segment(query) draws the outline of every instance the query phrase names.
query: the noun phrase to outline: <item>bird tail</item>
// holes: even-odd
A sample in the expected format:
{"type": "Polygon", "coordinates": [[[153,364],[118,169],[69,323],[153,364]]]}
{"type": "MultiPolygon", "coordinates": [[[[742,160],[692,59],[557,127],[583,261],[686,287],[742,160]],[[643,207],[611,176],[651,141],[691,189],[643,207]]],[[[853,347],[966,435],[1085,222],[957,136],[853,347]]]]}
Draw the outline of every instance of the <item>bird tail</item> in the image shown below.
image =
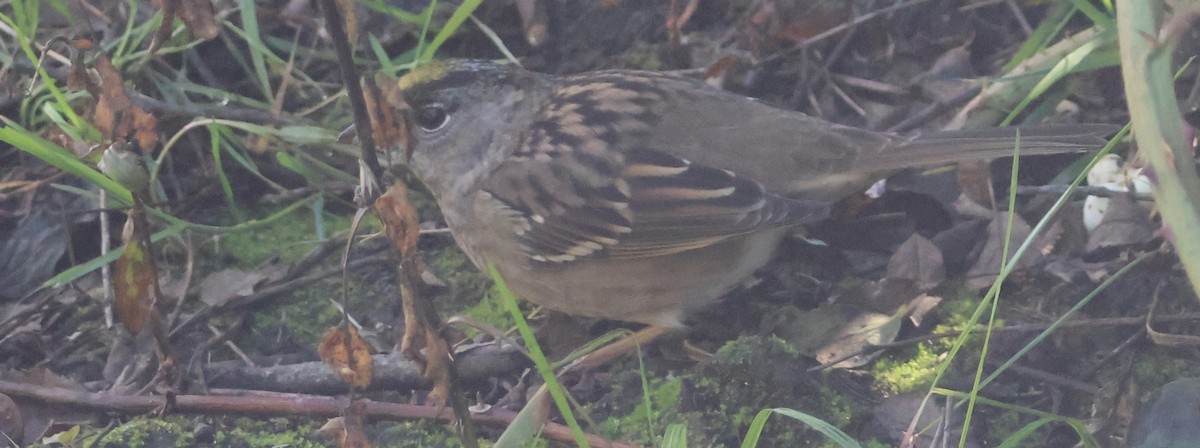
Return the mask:
{"type": "Polygon", "coordinates": [[[1055,124],[997,128],[926,132],[911,134],[909,139],[873,157],[862,158],[856,169],[867,171],[884,171],[918,165],[933,165],[975,160],[1013,156],[1019,146],[1020,155],[1038,155],[1090,151],[1098,149],[1107,143],[1107,138],[1120,130],[1121,126],[1105,124],[1055,124]]]}

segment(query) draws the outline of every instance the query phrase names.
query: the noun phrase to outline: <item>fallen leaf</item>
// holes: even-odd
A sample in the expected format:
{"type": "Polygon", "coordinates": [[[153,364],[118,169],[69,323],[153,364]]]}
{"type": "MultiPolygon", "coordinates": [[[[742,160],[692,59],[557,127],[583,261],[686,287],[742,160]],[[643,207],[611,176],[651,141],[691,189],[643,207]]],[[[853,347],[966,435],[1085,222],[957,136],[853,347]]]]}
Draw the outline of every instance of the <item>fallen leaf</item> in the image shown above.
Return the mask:
{"type": "MultiPolygon", "coordinates": [[[[990,286],[1000,273],[1002,262],[1012,262],[1012,256],[1022,243],[1031,233],[1031,227],[1019,216],[1012,216],[1012,223],[1011,234],[1008,238],[1009,243],[1007,255],[1004,250],[1006,237],[1009,233],[1008,224],[1010,211],[995,212],[992,220],[989,224],[986,239],[978,257],[967,273],[967,287],[973,290],[979,290],[990,286]]],[[[1040,252],[1028,250],[1018,262],[1017,267],[1025,267],[1035,264],[1042,256],[1040,252]]]]}
{"type": "Polygon", "coordinates": [[[913,280],[921,290],[927,291],[939,285],[946,277],[944,262],[940,249],[929,240],[914,232],[897,250],[888,263],[887,272],[887,277],[913,280]]]}
{"type": "MultiPolygon", "coordinates": [[[[848,354],[860,352],[867,346],[893,341],[898,333],[905,313],[892,317],[859,306],[835,303],[810,310],[800,310],[791,306],[764,318],[763,329],[788,342],[800,353],[814,358],[823,364],[848,354]]],[[[860,354],[833,365],[837,368],[851,368],[864,365],[874,357],[866,354],[860,354]]]]}
{"type": "Polygon", "coordinates": [[[115,309],[118,319],[131,334],[138,335],[145,326],[153,311],[158,299],[159,289],[157,272],[150,249],[147,245],[149,239],[146,235],[144,213],[140,200],[129,210],[129,217],[126,221],[122,237],[125,244],[125,250],[116,261],[114,266],[113,283],[115,298],[115,309]]]}
{"type": "Polygon", "coordinates": [[[945,266],[949,269],[957,269],[957,273],[961,274],[970,264],[971,256],[976,250],[986,234],[988,221],[977,219],[956,222],[952,227],[937,234],[931,240],[941,251],[945,266]]]}
{"type": "MultiPolygon", "coordinates": [[[[959,441],[966,407],[942,406],[942,398],[936,398],[927,403],[924,394],[910,392],[884,398],[873,410],[874,424],[882,434],[886,434],[898,443],[916,417],[917,434],[913,435],[912,444],[908,445],[917,447],[938,446],[937,439],[959,441]],[[919,431],[923,428],[948,428],[947,432],[935,431],[919,431]],[[946,413],[950,413],[949,421],[944,421],[946,413]]],[[[965,448],[978,448],[983,445],[970,432],[967,437],[965,448]]],[[[903,443],[894,446],[905,446],[903,443]]]]}
{"type": "Polygon", "coordinates": [[[342,416],[330,419],[320,428],[315,432],[319,435],[336,439],[338,448],[368,448],[373,447],[366,434],[362,424],[362,415],[364,411],[364,407],[361,402],[356,402],[350,406],[349,410],[342,416]]]}
{"type": "Polygon", "coordinates": [[[226,269],[208,274],[200,284],[200,297],[203,302],[214,307],[219,306],[231,300],[247,296],[254,293],[256,286],[268,277],[264,274],[256,272],[250,272],[234,269],[226,269]]]}
{"type": "Polygon", "coordinates": [[[65,446],[75,446],[80,430],[80,425],[75,425],[65,430],[48,437],[44,437],[41,442],[45,445],[57,444],[65,446]]]}
{"type": "Polygon", "coordinates": [[[959,187],[964,195],[975,203],[990,209],[995,207],[992,177],[991,172],[991,165],[985,161],[968,161],[959,163],[955,172],[959,187]]]}
{"type": "Polygon", "coordinates": [[[1094,437],[1104,446],[1128,446],[1124,443],[1128,438],[1130,429],[1133,425],[1137,408],[1141,400],[1138,384],[1131,375],[1128,362],[1112,370],[1116,371],[1103,376],[1103,382],[1093,396],[1091,414],[1088,425],[1094,437]]]}
{"type": "Polygon", "coordinates": [[[396,79],[381,74],[373,78],[363,77],[361,84],[371,127],[372,136],[378,148],[386,150],[385,154],[390,154],[392,149],[399,148],[407,149],[407,124],[400,116],[400,111],[408,107],[399,91],[396,79]]]}
{"type": "Polygon", "coordinates": [[[522,447],[534,445],[548,420],[551,407],[550,396],[546,385],[542,384],[513,419],[495,443],[494,447],[498,448],[511,447],[522,447]]]}
{"type": "MultiPolygon", "coordinates": [[[[839,330],[832,341],[818,349],[815,357],[818,362],[824,364],[852,353],[862,352],[865,347],[894,341],[901,327],[903,315],[899,316],[890,316],[883,314],[871,312],[863,312],[845,323],[839,330]]],[[[868,353],[860,353],[855,356],[834,364],[832,368],[853,368],[862,366],[870,362],[875,357],[868,353]]]]}
{"type": "Polygon", "coordinates": [[[1084,251],[1090,253],[1107,248],[1115,248],[1131,246],[1146,243],[1154,239],[1157,226],[1152,222],[1146,209],[1140,205],[1128,195],[1114,195],[1114,197],[1101,199],[1107,199],[1107,208],[1097,226],[1090,233],[1084,251]]]}
{"type": "Polygon", "coordinates": [[[403,183],[397,181],[382,195],[375,202],[375,211],[385,226],[386,233],[399,252],[403,259],[415,250],[420,232],[419,220],[416,211],[407,200],[407,189],[403,183]]]}
{"type": "Polygon", "coordinates": [[[124,139],[135,142],[142,151],[149,152],[155,150],[158,140],[157,119],[130,100],[124,87],[122,77],[105,54],[101,53],[97,55],[92,65],[99,78],[98,91],[89,91],[97,99],[92,122],[107,141],[114,141],[124,139]]]}
{"type": "MultiPolygon", "coordinates": [[[[78,425],[94,426],[102,420],[102,413],[43,401],[15,396],[10,397],[20,408],[23,424],[19,432],[5,432],[4,434],[18,441],[24,441],[28,444],[43,438],[52,426],[63,427],[78,425]]],[[[38,367],[25,372],[7,371],[0,371],[1,380],[38,387],[50,387],[85,392],[85,388],[78,383],[54,373],[44,368],[38,367]]]]}
{"type": "Polygon", "coordinates": [[[829,300],[830,302],[863,306],[880,313],[891,314],[923,293],[915,281],[908,279],[886,277],[876,281],[863,282],[846,287],[839,293],[829,300]]]}
{"type": "Polygon", "coordinates": [[[319,346],[318,351],[323,362],[345,381],[355,387],[364,388],[371,383],[373,362],[369,345],[353,326],[335,326],[326,331],[319,346]]]}
{"type": "Polygon", "coordinates": [[[155,55],[157,51],[170,36],[173,29],[175,18],[179,18],[192,32],[195,37],[205,41],[213,39],[219,35],[220,29],[216,22],[215,9],[210,0],[155,0],[153,4],[163,12],[163,17],[160,25],[153,37],[149,50],[151,56],[155,55]]]}
{"type": "Polygon", "coordinates": [[[24,416],[19,406],[12,398],[5,394],[0,393],[0,437],[11,437],[16,439],[18,445],[21,444],[22,435],[24,431],[24,416]]]}
{"type": "Polygon", "coordinates": [[[908,305],[908,316],[910,320],[916,327],[920,327],[924,316],[942,301],[942,297],[931,296],[924,294],[912,300],[908,305]]]}

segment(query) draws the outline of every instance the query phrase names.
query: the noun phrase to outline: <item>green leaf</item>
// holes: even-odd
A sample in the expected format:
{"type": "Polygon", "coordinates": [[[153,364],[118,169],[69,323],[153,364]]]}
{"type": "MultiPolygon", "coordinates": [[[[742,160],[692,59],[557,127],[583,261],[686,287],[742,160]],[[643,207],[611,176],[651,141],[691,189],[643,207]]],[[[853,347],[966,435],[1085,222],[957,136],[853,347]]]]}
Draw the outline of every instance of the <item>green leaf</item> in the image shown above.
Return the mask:
{"type": "Polygon", "coordinates": [[[773,414],[777,413],[799,421],[824,435],[840,447],[845,448],[861,448],[860,444],[848,435],[836,427],[814,416],[796,410],[784,408],[774,408],[760,411],[753,420],[747,433],[746,437],[741,445],[742,448],[755,448],[758,443],[768,418],[773,414]]]}
{"type": "Polygon", "coordinates": [[[465,0],[453,13],[448,21],[424,50],[420,59],[422,61],[426,61],[431,60],[439,47],[451,36],[456,32],[474,11],[478,6],[482,4],[482,0],[465,0]]]}
{"type": "Polygon", "coordinates": [[[279,137],[288,142],[303,145],[311,145],[332,143],[336,141],[336,134],[325,128],[315,126],[295,125],[293,126],[285,126],[279,129],[278,133],[279,137]]]}
{"type": "Polygon", "coordinates": [[[529,351],[530,356],[543,380],[556,406],[566,423],[577,445],[582,448],[588,448],[589,444],[570,407],[566,397],[566,393],[557,379],[549,363],[517,304],[515,296],[508,287],[506,283],[493,264],[489,262],[487,266],[490,275],[496,284],[496,289],[504,305],[517,323],[517,328],[529,351]]]}
{"type": "Polygon", "coordinates": [[[687,424],[677,423],[668,426],[664,434],[660,448],[688,448],[687,437],[687,424]]]}

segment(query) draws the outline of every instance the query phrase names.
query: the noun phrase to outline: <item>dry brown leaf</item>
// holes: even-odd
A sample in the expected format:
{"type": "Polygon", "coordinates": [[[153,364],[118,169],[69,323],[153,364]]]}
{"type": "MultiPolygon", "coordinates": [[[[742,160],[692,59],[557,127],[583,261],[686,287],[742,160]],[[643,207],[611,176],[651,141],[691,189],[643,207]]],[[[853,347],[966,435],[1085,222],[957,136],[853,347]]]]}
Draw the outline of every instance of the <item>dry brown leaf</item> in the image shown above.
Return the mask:
{"type": "MultiPolygon", "coordinates": [[[[0,440],[7,436],[18,442],[18,446],[25,446],[41,439],[52,426],[87,425],[97,425],[106,419],[101,413],[81,406],[70,406],[22,397],[14,395],[10,397],[19,405],[24,427],[15,432],[5,432],[0,440]]],[[[36,367],[26,371],[0,371],[0,380],[27,385],[34,388],[45,387],[66,389],[71,391],[86,392],[86,388],[77,382],[57,374],[43,367],[36,367]]]]}
{"type": "Polygon", "coordinates": [[[393,92],[391,96],[386,96],[386,92],[391,92],[396,89],[395,81],[387,77],[381,76],[376,78],[364,77],[361,82],[365,102],[372,128],[372,135],[377,147],[383,150],[406,147],[407,143],[406,123],[399,116],[398,109],[405,107],[399,95],[393,92]]]}
{"type": "Polygon", "coordinates": [[[219,306],[231,300],[247,296],[254,293],[256,285],[269,277],[261,272],[250,272],[234,269],[227,269],[215,272],[206,276],[200,284],[200,299],[206,304],[214,307],[219,306]]]}
{"type": "Polygon", "coordinates": [[[423,377],[431,381],[433,385],[427,399],[436,406],[440,408],[446,405],[451,390],[452,384],[450,349],[446,341],[432,330],[427,330],[426,345],[422,351],[426,360],[425,368],[422,373],[423,377]]]}
{"type": "Polygon", "coordinates": [[[990,164],[985,161],[970,161],[960,163],[955,171],[958,184],[963,194],[976,203],[990,209],[995,209],[994,195],[990,164]]]}
{"type": "Polygon", "coordinates": [[[923,294],[912,300],[908,305],[908,315],[909,319],[916,327],[920,326],[925,315],[939,304],[943,299],[940,297],[923,294]]]}
{"type": "Polygon", "coordinates": [[[866,347],[893,342],[899,331],[902,323],[902,319],[884,314],[864,310],[844,323],[837,331],[832,340],[817,350],[815,356],[818,363],[825,364],[852,354],[858,354],[834,364],[832,368],[853,368],[862,366],[874,359],[875,355],[868,353],[861,353],[866,347]]]}
{"type": "Polygon", "coordinates": [[[929,240],[915,233],[901,245],[889,261],[887,268],[887,277],[913,280],[922,291],[927,291],[939,285],[945,278],[945,268],[941,250],[929,240]]]}
{"type": "Polygon", "coordinates": [[[405,326],[405,331],[401,341],[401,351],[411,359],[425,361],[423,376],[434,384],[428,399],[439,407],[445,405],[451,386],[452,371],[449,346],[436,330],[439,323],[434,321],[436,314],[421,293],[421,274],[425,269],[416,249],[420,229],[416,211],[408,202],[405,184],[397,182],[375,201],[376,213],[384,224],[387,235],[401,255],[400,289],[402,298],[405,326]]]}
{"type": "Polygon", "coordinates": [[[318,351],[323,362],[345,381],[355,387],[366,388],[371,382],[373,364],[370,346],[353,326],[335,326],[326,331],[319,346],[318,351]]]}
{"type": "Polygon", "coordinates": [[[722,88],[725,84],[725,80],[730,71],[735,68],[740,64],[740,59],[734,55],[727,55],[720,58],[716,61],[710,64],[706,69],[702,79],[708,84],[716,88],[722,88]]]}
{"type": "Polygon", "coordinates": [[[1104,380],[1093,397],[1090,421],[1090,427],[1095,429],[1093,436],[1105,446],[1124,446],[1127,439],[1129,428],[1133,425],[1137,409],[1141,401],[1140,391],[1138,385],[1128,373],[1128,368],[1117,368],[1117,374],[1106,375],[1104,380]]]}
{"type": "Polygon", "coordinates": [[[845,304],[853,304],[866,307],[874,311],[885,314],[890,314],[913,299],[921,295],[922,291],[912,279],[886,277],[879,280],[858,283],[845,288],[833,298],[829,300],[845,304]]]}
{"type": "Polygon", "coordinates": [[[6,435],[16,438],[18,443],[20,442],[24,428],[24,416],[19,406],[12,398],[5,394],[0,393],[0,434],[6,435]]]}
{"type": "Polygon", "coordinates": [[[157,122],[156,118],[130,100],[124,87],[122,77],[104,54],[99,54],[92,65],[98,75],[99,83],[89,92],[97,99],[92,122],[107,141],[125,139],[135,142],[142,151],[150,152],[155,149],[158,141],[157,122]]]}
{"type": "MultiPolygon", "coordinates": [[[[1000,272],[1001,265],[1004,260],[1011,262],[1012,256],[1021,244],[1031,234],[1031,227],[1019,216],[1013,216],[1011,235],[1009,241],[1008,254],[1004,254],[1004,246],[1007,232],[1009,211],[995,212],[994,217],[989,225],[985,241],[978,258],[967,273],[967,286],[975,291],[990,286],[1000,272]]],[[[1041,253],[1036,251],[1028,251],[1018,263],[1018,267],[1024,267],[1032,265],[1042,258],[1041,253]]]]}
{"type": "Polygon", "coordinates": [[[174,25],[174,19],[178,18],[192,31],[193,35],[201,40],[210,40],[215,38],[219,35],[220,29],[215,20],[215,9],[210,0],[155,0],[153,5],[163,11],[163,18],[159,27],[156,31],[148,53],[153,56],[162,45],[165,40],[169,38],[174,25]]]}
{"type": "Polygon", "coordinates": [[[84,60],[84,52],[94,47],[94,42],[88,39],[79,38],[72,42],[72,51],[70,54],[71,64],[67,79],[67,87],[74,90],[86,90],[90,92],[94,91],[95,87],[93,82],[87,71],[87,65],[84,60]]]}
{"type": "Polygon", "coordinates": [[[1090,253],[1104,248],[1121,247],[1141,244],[1151,241],[1155,236],[1156,227],[1150,219],[1148,211],[1127,195],[1115,195],[1109,200],[1107,209],[1099,225],[1089,234],[1087,243],[1084,250],[1090,253]]]}
{"type": "Polygon", "coordinates": [[[362,428],[361,419],[352,412],[349,417],[335,417],[330,419],[317,430],[317,435],[332,438],[337,441],[337,448],[371,448],[372,446],[370,439],[362,428]]]}
{"type": "Polygon", "coordinates": [[[385,226],[387,235],[399,252],[403,259],[413,253],[416,247],[420,230],[418,217],[416,211],[409,203],[406,196],[407,188],[402,182],[396,182],[382,195],[375,201],[375,211],[385,226]]]}
{"type": "Polygon", "coordinates": [[[144,211],[140,201],[136,201],[131,209],[123,231],[123,240],[126,246],[124,251],[115,262],[113,278],[114,278],[115,309],[118,319],[131,334],[137,335],[143,330],[153,311],[158,298],[159,290],[157,271],[148,244],[148,234],[145,229],[144,211]]]}
{"type": "Polygon", "coordinates": [[[162,292],[154,259],[143,203],[135,194],[123,232],[124,251],[114,264],[113,280],[116,316],[130,333],[136,336],[146,332],[155,339],[159,365],[154,381],[156,389],[166,392],[174,391],[180,379],[177,373],[174,348],[171,343],[165,317],[157,308],[162,292]]]}

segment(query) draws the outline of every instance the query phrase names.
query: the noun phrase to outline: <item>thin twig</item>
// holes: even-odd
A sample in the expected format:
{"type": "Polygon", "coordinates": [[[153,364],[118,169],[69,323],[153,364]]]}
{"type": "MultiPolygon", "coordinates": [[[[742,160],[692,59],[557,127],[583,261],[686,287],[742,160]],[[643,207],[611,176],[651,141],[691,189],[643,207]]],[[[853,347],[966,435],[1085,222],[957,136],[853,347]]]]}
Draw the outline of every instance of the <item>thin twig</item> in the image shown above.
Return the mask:
{"type": "MultiPolygon", "coordinates": [[[[809,372],[824,370],[848,359],[865,354],[870,351],[886,348],[897,348],[935,340],[960,336],[964,331],[953,332],[936,333],[880,344],[870,344],[855,352],[850,352],[817,366],[808,369],[809,372]]],[[[1121,326],[1144,325],[1147,321],[1146,315],[1136,317],[1124,317],[1085,319],[1065,322],[1059,325],[1059,329],[1078,328],[1097,328],[1113,326],[1121,326]]],[[[1026,332],[1044,330],[1050,327],[1051,323],[1038,323],[1034,324],[1020,324],[992,329],[993,333],[1010,332],[1026,332]]],[[[1155,316],[1152,321],[1156,323],[1162,323],[1192,321],[1200,321],[1200,312],[1195,312],[1163,316],[1155,316]]]]}
{"type": "MultiPolygon", "coordinates": [[[[248,296],[243,297],[237,300],[223,303],[222,305],[203,309],[181,323],[171,331],[171,336],[174,337],[196,324],[204,321],[214,314],[233,311],[260,304],[266,301],[277,298],[286,293],[320,280],[340,273],[340,266],[327,269],[299,278],[268,287],[248,296]]],[[[352,269],[371,264],[392,262],[390,254],[383,252],[355,260],[348,265],[346,269],[352,269]]]]}
{"type": "MultiPolygon", "coordinates": [[[[1122,196],[1132,196],[1134,200],[1149,201],[1154,199],[1151,193],[1114,191],[1105,187],[1095,186],[1078,186],[1071,190],[1073,195],[1077,197],[1094,196],[1108,198],[1122,196]]],[[[1016,194],[1023,195],[1034,195],[1039,194],[1060,195],[1068,191],[1068,185],[1045,185],[1043,186],[1017,186],[1016,194]]]]}
{"type": "MultiPolygon", "coordinates": [[[[100,393],[0,380],[0,393],[25,398],[68,409],[86,408],[97,411],[131,414],[144,414],[165,408],[169,403],[171,411],[186,414],[221,415],[225,414],[273,417],[289,415],[330,418],[340,416],[345,407],[345,398],[297,394],[274,394],[246,391],[245,396],[225,395],[176,395],[172,397],[139,395],[120,395],[100,393]]],[[[383,402],[360,398],[364,417],[397,421],[420,419],[431,419],[449,422],[456,418],[451,409],[420,405],[383,402]]],[[[507,427],[516,417],[516,413],[496,407],[484,411],[470,414],[473,421],[498,427],[507,427]]],[[[566,426],[552,422],[545,422],[541,434],[553,440],[569,442],[574,440],[566,426]]],[[[591,434],[588,439],[592,445],[631,448],[635,445],[607,440],[591,434]]]]}

